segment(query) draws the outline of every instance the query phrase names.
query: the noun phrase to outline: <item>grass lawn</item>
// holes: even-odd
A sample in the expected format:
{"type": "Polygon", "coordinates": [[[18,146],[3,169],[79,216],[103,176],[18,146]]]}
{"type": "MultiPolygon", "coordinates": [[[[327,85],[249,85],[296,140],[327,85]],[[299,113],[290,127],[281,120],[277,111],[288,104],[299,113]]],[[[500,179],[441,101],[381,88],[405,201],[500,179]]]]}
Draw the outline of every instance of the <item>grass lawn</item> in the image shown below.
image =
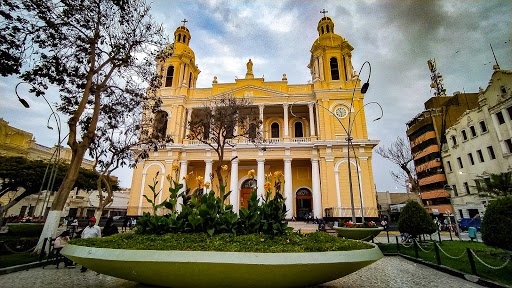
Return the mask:
{"type": "MultiPolygon", "coordinates": [[[[490,265],[496,267],[503,265],[511,256],[512,252],[488,246],[482,243],[467,241],[443,241],[440,247],[444,252],[454,257],[459,257],[468,247],[473,250],[481,260],[490,265]]],[[[508,285],[512,285],[512,260],[504,267],[498,270],[492,269],[487,267],[474,257],[478,276],[508,285]]],[[[462,257],[455,259],[450,258],[440,251],[441,264],[463,272],[468,274],[472,274],[467,252],[462,257]]],[[[437,264],[435,251],[433,245],[421,246],[427,253],[418,248],[420,258],[431,263],[437,264]]],[[[394,244],[377,244],[383,253],[398,253],[396,243],[394,244]]],[[[400,253],[408,256],[415,257],[414,246],[406,247],[400,244],[400,253]]]]}
{"type": "Polygon", "coordinates": [[[31,253],[20,253],[18,254],[17,254],[0,255],[0,268],[4,268],[17,265],[30,263],[38,261],[39,257],[39,255],[31,255],[31,253]]]}

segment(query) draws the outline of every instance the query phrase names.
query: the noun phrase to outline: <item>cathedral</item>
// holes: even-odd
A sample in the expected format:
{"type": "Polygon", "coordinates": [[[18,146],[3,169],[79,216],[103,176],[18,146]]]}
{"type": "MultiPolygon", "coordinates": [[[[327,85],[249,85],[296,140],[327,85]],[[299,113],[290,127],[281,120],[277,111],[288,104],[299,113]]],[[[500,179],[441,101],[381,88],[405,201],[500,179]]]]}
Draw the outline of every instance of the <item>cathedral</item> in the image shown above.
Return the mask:
{"type": "Polygon", "coordinates": [[[163,102],[160,109],[154,116],[155,122],[153,127],[172,137],[174,141],[155,151],[149,152],[149,158],[138,163],[134,170],[127,216],[135,216],[151,211],[151,206],[142,195],[154,198],[149,186],[158,173],[157,191],[162,190],[156,202],[161,202],[169,196],[169,183],[164,176],[171,174],[174,167],[179,167],[179,179],[189,175],[186,185],[193,190],[198,188],[197,177],[202,175],[207,183],[218,162],[217,154],[207,145],[188,138],[190,130],[188,123],[194,116],[194,109],[200,109],[212,98],[227,95],[249,99],[259,117],[261,124],[260,131],[265,143],[265,150],[248,141],[233,139],[233,146],[226,146],[224,162],[228,161],[229,167],[226,191],[233,191],[227,200],[236,212],[243,206],[247,207],[247,200],[252,190],[256,189],[259,196],[264,195],[263,186],[266,174],[283,171],[284,183],[281,191],[286,199],[287,219],[301,219],[311,212],[317,218],[348,219],[352,216],[350,186],[351,181],[356,217],[378,218],[378,214],[372,168],[372,150],[380,141],[368,139],[360,80],[352,67],[351,59],[353,47],[342,37],[334,33],[334,23],[330,17],[323,16],[317,25],[318,37],[312,44],[310,61],[311,84],[288,84],[285,73],[281,80],[271,81],[253,77],[251,59],[247,64],[247,72],[244,79],[234,79],[234,83],[218,83],[215,77],[210,88],[197,88],[196,84],[200,71],[195,62],[195,55],[190,47],[191,33],[187,27],[181,26],[175,30],[171,54],[155,64],[163,77],[162,86],[158,93],[163,102]],[[349,150],[346,129],[351,129],[353,147],[349,150]],[[250,181],[247,174],[251,170],[255,171],[256,184],[250,181]],[[349,128],[349,117],[353,126],[349,128]]]}

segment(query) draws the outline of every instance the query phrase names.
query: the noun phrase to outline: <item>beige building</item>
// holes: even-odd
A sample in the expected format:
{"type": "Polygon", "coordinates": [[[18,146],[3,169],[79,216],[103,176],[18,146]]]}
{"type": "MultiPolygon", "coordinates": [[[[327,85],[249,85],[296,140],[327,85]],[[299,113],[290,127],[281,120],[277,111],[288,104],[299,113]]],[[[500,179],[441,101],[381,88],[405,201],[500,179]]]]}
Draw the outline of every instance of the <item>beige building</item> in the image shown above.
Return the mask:
{"type": "Polygon", "coordinates": [[[384,215],[387,216],[388,220],[397,221],[400,212],[403,207],[407,202],[411,200],[416,201],[421,204],[421,200],[420,196],[415,194],[411,192],[399,193],[392,193],[387,191],[385,192],[377,192],[377,200],[380,218],[383,218],[384,215]]]}
{"type": "MultiPolygon", "coordinates": [[[[51,148],[36,143],[32,133],[10,126],[8,122],[0,118],[0,155],[4,156],[21,157],[25,157],[32,160],[54,161],[58,151],[56,146],[51,148]]],[[[61,212],[61,217],[71,216],[75,218],[78,217],[92,217],[98,206],[98,191],[87,191],[75,189],[71,192],[65,205],[65,209],[61,212]]],[[[9,209],[6,216],[13,215],[22,217],[26,215],[31,217],[41,215],[42,210],[47,214],[55,196],[54,194],[58,187],[54,187],[54,192],[48,192],[44,190],[39,194],[34,194],[24,198],[18,203],[9,209]],[[43,209],[44,205],[45,202],[47,207],[43,209]]],[[[107,206],[103,213],[104,216],[126,215],[130,190],[128,189],[114,192],[114,202],[107,206]]],[[[65,162],[69,162],[71,158],[71,149],[62,147],[60,149],[60,161],[65,162]]],[[[84,159],[82,163],[82,168],[92,169],[94,163],[90,160],[84,159]]],[[[0,205],[5,205],[13,195],[6,194],[0,198],[0,205]]],[[[21,190],[16,193],[21,195],[21,190]]]]}
{"type": "MultiPolygon", "coordinates": [[[[142,195],[152,197],[148,186],[158,171],[160,176],[158,189],[164,191],[159,195],[158,202],[168,197],[169,182],[165,180],[165,175],[170,174],[173,165],[180,165],[180,179],[187,174],[191,177],[186,184],[194,190],[197,186],[196,177],[202,176],[207,182],[218,161],[215,153],[206,145],[187,139],[189,134],[188,121],[195,117],[195,112],[211,99],[224,95],[247,98],[252,102],[254,110],[263,124],[259,129],[264,138],[265,149],[260,149],[245,139],[234,137],[231,146],[226,148],[225,155],[230,171],[227,190],[232,190],[228,201],[236,210],[245,205],[252,189],[246,173],[251,169],[256,171],[257,193],[260,198],[264,195],[265,174],[282,170],[284,177],[284,194],[288,210],[287,218],[301,217],[312,211],[316,217],[351,217],[351,204],[347,166],[351,165],[356,216],[374,217],[378,216],[372,169],[372,151],[379,141],[370,139],[367,133],[363,104],[364,96],[360,91],[361,84],[353,68],[351,59],[354,48],[342,37],[334,33],[334,21],[329,17],[322,17],[317,26],[303,29],[318,29],[318,39],[310,39],[312,45],[308,68],[311,73],[311,84],[289,84],[285,74],[282,79],[268,80],[254,77],[253,69],[258,70],[257,63],[238,63],[247,67],[246,78],[223,83],[215,77],[211,87],[201,88],[195,86],[200,72],[193,52],[189,45],[193,34],[184,26],[178,27],[174,34],[174,42],[168,47],[174,51],[168,58],[155,64],[164,78],[164,84],[159,92],[163,102],[161,110],[155,114],[155,127],[159,133],[172,136],[174,142],[150,154],[150,159],[138,164],[134,170],[128,215],[138,215],[151,210],[151,206],[142,195]],[[357,159],[347,157],[348,147],[347,134],[337,119],[347,127],[349,117],[356,118],[352,134],[355,152],[357,159]],[[349,105],[355,88],[354,106],[349,105]]],[[[198,38],[199,45],[206,45],[198,38]]],[[[216,190],[216,183],[211,186],[216,190]]]]}
{"type": "Polygon", "coordinates": [[[489,198],[477,196],[482,184],[478,181],[490,174],[512,171],[512,71],[502,70],[496,65],[486,90],[480,89],[478,97],[479,107],[465,112],[458,119],[446,132],[447,142],[442,148],[442,156],[448,184],[451,189],[452,203],[457,217],[464,218],[471,218],[477,215],[483,216],[489,198]]]}

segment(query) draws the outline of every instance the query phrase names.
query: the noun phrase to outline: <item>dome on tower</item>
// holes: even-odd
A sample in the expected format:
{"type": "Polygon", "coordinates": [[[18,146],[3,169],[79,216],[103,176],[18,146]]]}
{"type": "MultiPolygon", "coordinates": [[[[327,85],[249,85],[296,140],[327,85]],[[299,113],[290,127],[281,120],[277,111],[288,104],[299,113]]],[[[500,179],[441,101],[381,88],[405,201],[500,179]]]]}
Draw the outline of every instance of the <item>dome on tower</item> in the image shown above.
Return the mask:
{"type": "MultiPolygon", "coordinates": [[[[339,35],[334,33],[334,23],[330,17],[326,16],[321,18],[318,24],[317,29],[319,36],[312,46],[311,51],[315,50],[319,47],[329,46],[330,47],[336,46],[340,46],[344,43],[348,44],[344,38],[339,35]]],[[[350,49],[351,50],[354,48],[350,49]]]]}
{"type": "Polygon", "coordinates": [[[193,59],[195,59],[195,55],[193,51],[189,47],[189,45],[191,37],[190,32],[188,28],[182,25],[182,26],[177,27],[174,33],[174,53],[172,54],[178,55],[182,53],[190,55],[193,59]]]}

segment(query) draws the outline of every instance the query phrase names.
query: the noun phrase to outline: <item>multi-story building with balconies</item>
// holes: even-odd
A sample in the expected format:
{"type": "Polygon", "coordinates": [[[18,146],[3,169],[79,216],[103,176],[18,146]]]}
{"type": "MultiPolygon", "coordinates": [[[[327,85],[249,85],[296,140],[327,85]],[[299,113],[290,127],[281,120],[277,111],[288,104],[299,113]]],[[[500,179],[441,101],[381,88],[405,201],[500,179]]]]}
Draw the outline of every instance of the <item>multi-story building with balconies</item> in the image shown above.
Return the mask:
{"type": "Polygon", "coordinates": [[[372,168],[372,150],[379,142],[368,138],[359,79],[352,69],[351,59],[353,47],[342,37],[334,33],[334,23],[330,17],[323,17],[318,24],[319,37],[313,42],[309,67],[312,78],[309,84],[289,84],[284,73],[282,80],[266,81],[262,78],[255,78],[252,72],[252,62],[247,63],[248,70],[245,79],[235,79],[234,83],[219,83],[216,76],[210,88],[197,88],[196,84],[200,71],[197,65],[194,53],[189,46],[191,34],[188,28],[181,26],[175,30],[172,56],[156,64],[158,71],[162,71],[165,81],[159,92],[163,103],[155,124],[173,137],[173,143],[149,153],[151,157],[138,164],[134,170],[128,215],[141,215],[152,207],[142,195],[152,195],[148,185],[159,171],[159,182],[157,189],[162,189],[158,202],[168,197],[169,182],[163,177],[171,172],[172,166],[178,164],[181,175],[192,174],[187,184],[193,190],[197,187],[196,176],[202,176],[207,179],[218,163],[217,154],[204,144],[186,139],[189,132],[187,124],[195,116],[194,111],[213,98],[224,95],[248,98],[251,102],[262,123],[261,130],[266,149],[261,149],[248,141],[236,138],[232,140],[233,146],[226,147],[226,159],[231,159],[227,190],[232,190],[228,200],[236,211],[247,203],[252,187],[247,175],[248,170],[255,170],[258,190],[263,190],[264,175],[276,171],[284,171],[284,194],[286,198],[287,218],[300,218],[312,211],[315,217],[351,217],[351,209],[348,173],[348,164],[351,164],[354,200],[357,218],[364,211],[365,217],[377,217],[377,207],[372,168]],[[349,114],[353,117],[358,112],[352,134],[355,151],[348,160],[347,153],[348,149],[347,134],[335,118],[336,116],[347,127],[349,114]],[[351,100],[355,89],[353,106],[351,100]]]}
{"type": "Polygon", "coordinates": [[[420,113],[407,123],[407,135],[409,139],[414,160],[416,172],[419,182],[421,197],[423,203],[428,212],[432,214],[442,214],[448,211],[453,214],[453,210],[450,201],[450,194],[445,185],[447,184],[445,172],[443,168],[441,151],[440,147],[446,142],[445,131],[449,127],[467,110],[478,107],[478,93],[465,93],[455,92],[453,96],[448,96],[444,95],[440,96],[432,97],[424,104],[425,110],[420,113]]]}

